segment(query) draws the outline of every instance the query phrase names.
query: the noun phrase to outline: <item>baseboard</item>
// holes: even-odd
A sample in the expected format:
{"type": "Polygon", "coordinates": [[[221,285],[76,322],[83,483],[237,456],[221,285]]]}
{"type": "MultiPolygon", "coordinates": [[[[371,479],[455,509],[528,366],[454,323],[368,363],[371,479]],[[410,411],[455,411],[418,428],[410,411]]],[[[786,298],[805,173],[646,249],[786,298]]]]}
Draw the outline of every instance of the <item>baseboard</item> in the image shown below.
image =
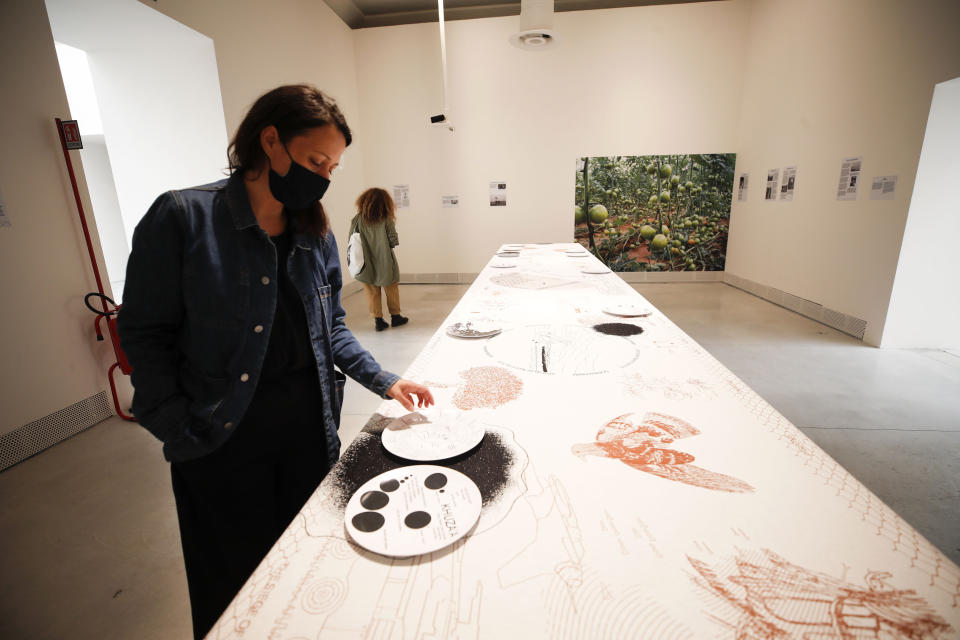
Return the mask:
{"type": "Polygon", "coordinates": [[[114,415],[105,390],[52,414],[34,421],[0,437],[0,472],[76,434],[114,415]]]}
{"type": "Polygon", "coordinates": [[[769,286],[761,284],[726,272],[723,281],[727,284],[835,329],[863,341],[867,325],[867,321],[823,306],[819,304],[769,286]]]}

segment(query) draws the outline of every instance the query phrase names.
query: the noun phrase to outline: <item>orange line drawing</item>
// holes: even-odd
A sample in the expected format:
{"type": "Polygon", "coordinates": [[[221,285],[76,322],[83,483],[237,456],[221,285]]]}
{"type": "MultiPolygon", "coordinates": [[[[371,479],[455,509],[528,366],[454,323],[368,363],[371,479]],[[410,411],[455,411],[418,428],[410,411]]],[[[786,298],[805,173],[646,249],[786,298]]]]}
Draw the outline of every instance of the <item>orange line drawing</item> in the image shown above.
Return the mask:
{"type": "Polygon", "coordinates": [[[666,399],[675,400],[687,400],[697,398],[717,397],[709,383],[701,379],[693,378],[682,380],[646,375],[639,373],[625,374],[621,381],[627,391],[640,397],[644,397],[655,393],[660,394],[666,399]]]}
{"type": "Polygon", "coordinates": [[[861,515],[861,520],[873,528],[876,535],[890,542],[892,550],[908,558],[913,568],[929,577],[931,587],[937,588],[952,598],[954,608],[960,608],[960,569],[906,522],[750,388],[706,351],[698,350],[695,355],[708,367],[710,376],[724,382],[737,401],[756,418],[759,426],[778,437],[802,462],[808,471],[836,491],[836,495],[846,501],[849,508],[861,515]]]}
{"type": "Polygon", "coordinates": [[[649,411],[638,424],[634,413],[623,414],[606,423],[597,434],[595,443],[575,444],[571,451],[582,458],[589,455],[618,459],[625,464],[641,471],[664,478],[707,489],[737,493],[752,492],[755,488],[739,479],[692,465],[694,455],[667,447],[676,440],[696,436],[701,432],[688,423],[675,417],[649,411]]]}
{"type": "Polygon", "coordinates": [[[454,405],[465,411],[480,408],[495,408],[506,403],[517,399],[522,394],[523,386],[523,381],[504,368],[493,366],[480,366],[471,368],[459,374],[464,381],[462,385],[458,387],[453,399],[454,405]]]}
{"type": "Polygon", "coordinates": [[[687,556],[696,573],[694,582],[726,604],[726,613],[716,617],[719,622],[731,629],[736,640],[758,640],[772,638],[800,638],[814,640],[938,640],[953,632],[953,627],[941,617],[913,590],[897,590],[886,582],[892,575],[886,572],[867,571],[863,587],[795,565],[769,550],[765,549],[752,560],[742,551],[738,552],[732,571],[720,571],[697,559],[687,556]]]}

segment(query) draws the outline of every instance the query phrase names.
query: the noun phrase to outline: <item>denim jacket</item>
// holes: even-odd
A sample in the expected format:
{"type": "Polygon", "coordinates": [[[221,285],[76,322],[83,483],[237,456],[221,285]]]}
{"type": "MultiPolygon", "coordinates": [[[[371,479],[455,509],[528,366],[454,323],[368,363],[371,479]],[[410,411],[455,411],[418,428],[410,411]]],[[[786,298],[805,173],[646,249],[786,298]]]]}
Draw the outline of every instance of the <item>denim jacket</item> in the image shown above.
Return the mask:
{"type": "MultiPolygon", "coordinates": [[[[278,297],[276,249],[255,219],[241,175],[208,185],[161,194],[135,229],[118,325],[121,344],[133,368],[133,412],[138,421],[162,442],[165,459],[175,462],[200,457],[224,444],[240,422],[254,394],[267,349],[278,297]]],[[[337,460],[341,445],[337,434],[341,400],[334,365],[382,398],[400,376],[383,370],[346,327],[341,302],[342,275],[336,242],[331,230],[323,237],[296,232],[287,270],[303,301],[319,378],[330,465],[337,460]]]]}

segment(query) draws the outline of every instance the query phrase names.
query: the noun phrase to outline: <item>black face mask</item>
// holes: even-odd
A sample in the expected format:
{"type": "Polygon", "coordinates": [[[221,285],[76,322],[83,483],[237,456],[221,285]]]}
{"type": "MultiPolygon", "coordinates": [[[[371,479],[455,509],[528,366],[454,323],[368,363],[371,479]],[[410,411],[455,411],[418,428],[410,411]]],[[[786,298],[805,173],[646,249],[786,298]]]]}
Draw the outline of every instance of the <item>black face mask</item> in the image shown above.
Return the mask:
{"type": "Polygon", "coordinates": [[[283,204],[287,210],[303,210],[322,198],[330,183],[329,179],[313,172],[291,158],[291,166],[286,175],[282,176],[275,172],[271,167],[269,171],[269,187],[274,198],[283,204]]]}

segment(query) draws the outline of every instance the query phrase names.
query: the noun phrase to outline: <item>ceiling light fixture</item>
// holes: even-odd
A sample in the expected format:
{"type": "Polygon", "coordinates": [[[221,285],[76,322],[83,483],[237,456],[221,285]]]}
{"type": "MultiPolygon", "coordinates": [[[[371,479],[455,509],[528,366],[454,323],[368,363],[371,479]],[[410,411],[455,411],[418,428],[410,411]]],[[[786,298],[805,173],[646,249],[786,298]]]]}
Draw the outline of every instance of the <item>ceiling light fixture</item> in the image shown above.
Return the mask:
{"type": "Polygon", "coordinates": [[[554,46],[557,39],[552,29],[554,9],[554,0],[521,0],[520,30],[509,38],[511,44],[525,50],[543,50],[554,46]]]}

